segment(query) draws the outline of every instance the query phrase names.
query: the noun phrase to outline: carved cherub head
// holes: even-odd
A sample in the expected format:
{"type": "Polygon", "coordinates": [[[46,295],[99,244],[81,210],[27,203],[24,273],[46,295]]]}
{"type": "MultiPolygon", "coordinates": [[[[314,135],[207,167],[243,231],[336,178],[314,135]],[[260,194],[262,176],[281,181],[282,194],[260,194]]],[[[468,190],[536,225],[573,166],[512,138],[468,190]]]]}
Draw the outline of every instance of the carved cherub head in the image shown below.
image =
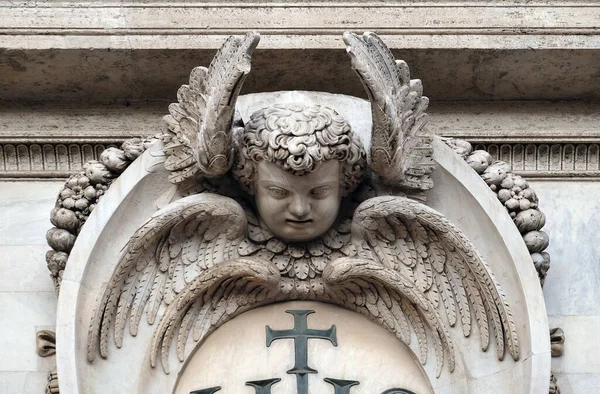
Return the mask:
{"type": "Polygon", "coordinates": [[[341,198],[354,190],[364,174],[366,153],[358,136],[353,133],[348,122],[329,107],[296,105],[274,105],[256,112],[251,117],[239,142],[233,174],[238,181],[255,199],[258,211],[264,223],[276,236],[289,241],[306,241],[320,236],[330,228],[338,215],[341,198]]]}

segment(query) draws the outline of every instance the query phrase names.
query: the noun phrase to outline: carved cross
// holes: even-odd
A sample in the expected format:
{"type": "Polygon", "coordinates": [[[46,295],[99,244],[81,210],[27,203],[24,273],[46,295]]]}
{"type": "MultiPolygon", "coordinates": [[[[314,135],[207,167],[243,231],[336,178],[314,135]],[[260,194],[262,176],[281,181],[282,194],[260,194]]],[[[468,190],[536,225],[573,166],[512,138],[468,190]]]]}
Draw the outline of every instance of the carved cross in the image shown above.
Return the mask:
{"type": "Polygon", "coordinates": [[[294,328],[286,330],[274,330],[266,325],[266,344],[268,348],[273,341],[280,339],[293,339],[295,352],[295,364],[293,368],[287,371],[287,373],[296,375],[297,383],[297,390],[298,394],[308,394],[308,374],[313,373],[317,373],[317,371],[308,365],[308,339],[324,339],[328,340],[337,347],[336,326],[332,325],[329,329],[323,330],[309,329],[307,326],[307,316],[316,312],[313,310],[288,310],[285,312],[294,316],[294,328]]]}

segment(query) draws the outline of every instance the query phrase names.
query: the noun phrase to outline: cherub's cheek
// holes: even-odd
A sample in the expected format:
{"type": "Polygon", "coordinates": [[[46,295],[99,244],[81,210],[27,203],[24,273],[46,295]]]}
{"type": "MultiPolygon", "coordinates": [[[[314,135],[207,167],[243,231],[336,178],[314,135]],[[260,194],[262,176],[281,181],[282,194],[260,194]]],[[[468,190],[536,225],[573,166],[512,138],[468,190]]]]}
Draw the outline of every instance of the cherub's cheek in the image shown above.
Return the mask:
{"type": "MultiPolygon", "coordinates": [[[[270,199],[267,203],[269,208],[271,212],[269,213],[272,215],[280,215],[286,212],[287,210],[288,205],[285,201],[281,200],[274,199],[270,199]]],[[[282,219],[279,217],[273,217],[273,219],[282,219]]]]}
{"type": "Polygon", "coordinates": [[[338,208],[339,204],[337,199],[335,198],[328,198],[324,203],[322,208],[324,212],[322,213],[329,215],[336,215],[337,213],[338,208]]]}

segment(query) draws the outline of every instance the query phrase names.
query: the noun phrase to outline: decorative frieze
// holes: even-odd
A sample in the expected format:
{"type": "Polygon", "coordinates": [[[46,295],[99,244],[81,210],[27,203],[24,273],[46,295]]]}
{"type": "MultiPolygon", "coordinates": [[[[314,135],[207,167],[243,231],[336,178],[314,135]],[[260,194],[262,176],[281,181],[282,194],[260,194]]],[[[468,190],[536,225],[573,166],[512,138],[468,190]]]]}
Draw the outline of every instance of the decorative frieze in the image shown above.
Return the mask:
{"type": "Polygon", "coordinates": [[[527,178],[544,179],[577,180],[600,177],[600,141],[590,143],[546,142],[525,143],[513,142],[493,143],[495,142],[473,143],[474,148],[488,151],[494,160],[500,160],[510,164],[514,172],[527,178]]]}
{"type": "Polygon", "coordinates": [[[76,172],[80,171],[85,163],[91,160],[98,160],[101,153],[108,147],[119,146],[125,139],[114,138],[109,139],[67,140],[39,140],[27,139],[8,141],[0,141],[0,178],[18,179],[23,178],[66,178],[76,172]]]}
{"type": "MultiPolygon", "coordinates": [[[[475,150],[480,149],[488,151],[494,160],[499,160],[509,163],[515,173],[531,179],[566,180],[600,179],[600,141],[577,143],[546,141],[536,142],[482,142],[470,140],[475,150]]],[[[100,153],[109,147],[119,146],[126,138],[113,138],[79,139],[74,138],[45,140],[24,139],[0,140],[0,179],[24,179],[39,178],[48,179],[67,178],[74,173],[81,171],[83,164],[90,160],[98,160],[100,153]]]]}

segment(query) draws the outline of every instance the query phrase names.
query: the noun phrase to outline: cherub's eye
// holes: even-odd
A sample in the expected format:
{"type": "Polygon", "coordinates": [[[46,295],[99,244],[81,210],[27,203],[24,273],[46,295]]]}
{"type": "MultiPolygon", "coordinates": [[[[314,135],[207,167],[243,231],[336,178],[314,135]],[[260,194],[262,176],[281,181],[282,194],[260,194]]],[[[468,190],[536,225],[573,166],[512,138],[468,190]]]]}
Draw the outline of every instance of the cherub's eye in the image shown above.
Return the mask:
{"type": "Polygon", "coordinates": [[[311,195],[314,197],[321,198],[326,197],[329,193],[331,189],[329,186],[320,186],[322,187],[318,187],[311,190],[311,195]]]}
{"type": "Polygon", "coordinates": [[[290,193],[286,190],[281,188],[275,187],[269,187],[268,190],[269,194],[274,197],[277,198],[283,198],[288,196],[289,194],[290,193]]]}

